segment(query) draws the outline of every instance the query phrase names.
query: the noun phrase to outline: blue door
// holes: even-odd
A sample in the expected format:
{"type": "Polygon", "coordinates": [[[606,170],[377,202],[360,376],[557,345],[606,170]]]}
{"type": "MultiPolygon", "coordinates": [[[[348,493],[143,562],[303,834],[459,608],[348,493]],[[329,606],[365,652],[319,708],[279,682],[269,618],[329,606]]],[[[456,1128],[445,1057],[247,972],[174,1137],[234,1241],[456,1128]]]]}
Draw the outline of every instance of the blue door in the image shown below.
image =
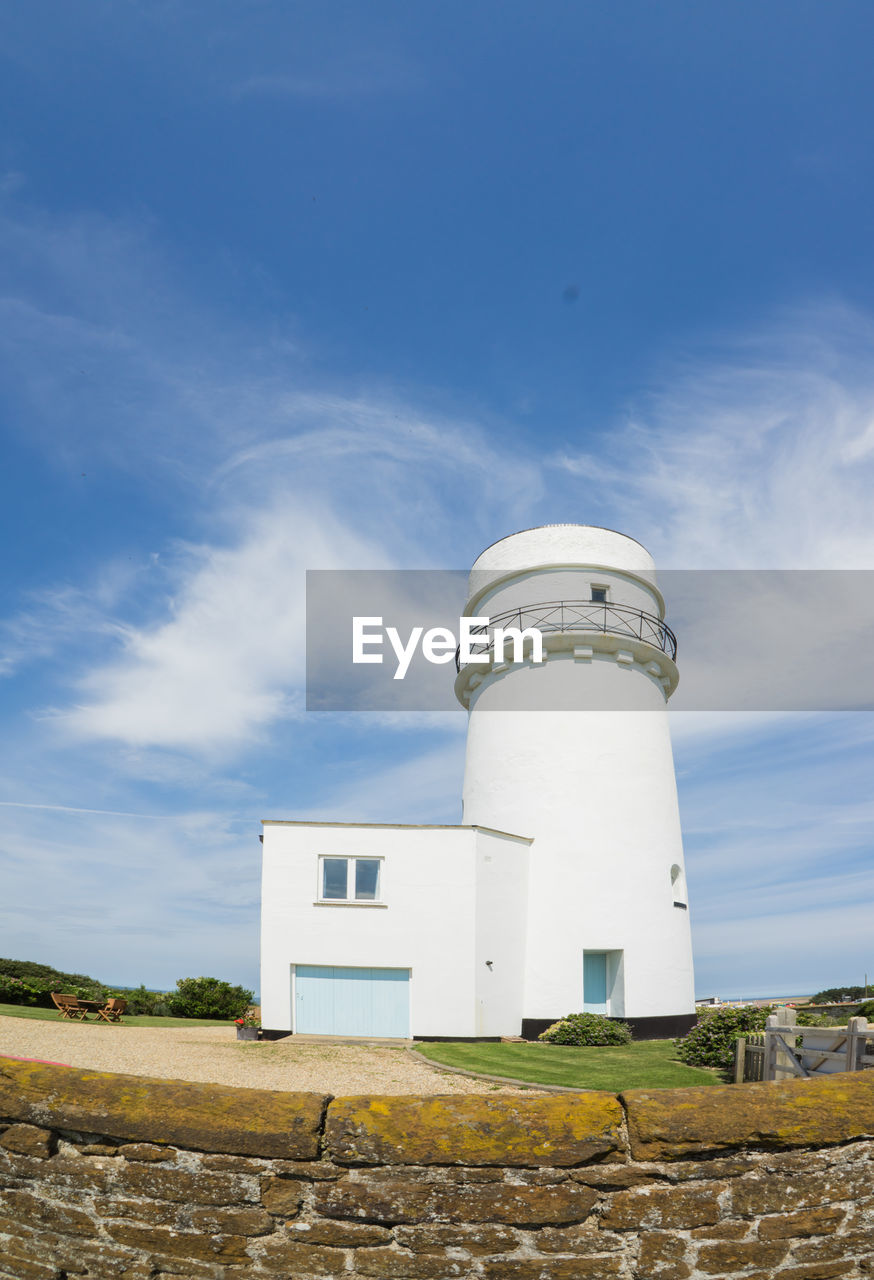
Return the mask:
{"type": "Polygon", "coordinates": [[[363,967],[317,966],[297,965],[296,970],[295,993],[295,1031],[299,1033],[334,1035],[393,1037],[407,1038],[409,1034],[409,970],[363,967]]]}
{"type": "Polygon", "coordinates": [[[607,1014],[607,954],[603,952],[584,952],[583,997],[583,1011],[602,1014],[607,1014]]]}

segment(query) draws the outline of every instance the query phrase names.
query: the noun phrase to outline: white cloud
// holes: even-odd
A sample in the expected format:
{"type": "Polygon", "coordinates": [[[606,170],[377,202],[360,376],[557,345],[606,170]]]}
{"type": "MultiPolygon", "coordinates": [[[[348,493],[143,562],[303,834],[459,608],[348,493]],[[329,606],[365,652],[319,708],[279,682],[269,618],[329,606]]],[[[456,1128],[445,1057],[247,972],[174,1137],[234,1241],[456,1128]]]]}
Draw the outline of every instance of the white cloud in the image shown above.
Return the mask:
{"type": "Polygon", "coordinates": [[[146,626],[124,628],[121,656],[90,669],[79,681],[79,703],[73,708],[52,713],[55,723],[74,737],[116,740],[135,747],[150,746],[220,755],[253,742],[273,721],[299,714],[305,658],[305,570],[313,562],[332,567],[353,559],[377,559],[380,553],[320,510],[300,506],[291,510],[272,508],[252,518],[236,546],[188,548],[179,570],[168,619],[146,626]]]}
{"type": "Polygon", "coordinates": [[[598,454],[561,449],[549,461],[554,470],[598,485],[597,498],[609,521],[641,538],[663,568],[874,568],[874,529],[870,496],[874,489],[871,424],[874,419],[874,377],[871,372],[874,323],[866,314],[835,303],[787,314],[757,333],[725,339],[717,349],[690,351],[684,364],[674,360],[661,373],[650,396],[641,398],[598,454]]]}

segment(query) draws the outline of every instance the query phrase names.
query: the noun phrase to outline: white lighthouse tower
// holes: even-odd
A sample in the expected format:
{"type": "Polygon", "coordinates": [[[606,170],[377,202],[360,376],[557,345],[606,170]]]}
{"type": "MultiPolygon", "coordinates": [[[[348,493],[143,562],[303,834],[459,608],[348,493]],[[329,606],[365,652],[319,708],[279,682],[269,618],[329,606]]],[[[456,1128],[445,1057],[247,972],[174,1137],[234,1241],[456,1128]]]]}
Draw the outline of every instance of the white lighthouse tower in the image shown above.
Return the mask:
{"type": "Polygon", "coordinates": [[[556,1019],[583,1009],[629,1020],[637,1038],[684,1034],[695,1020],[688,906],[667,703],[678,681],[675,637],[667,624],[651,557],[638,542],[612,531],[581,525],[552,525],[517,533],[490,546],[474,563],[465,611],[478,633],[473,651],[458,655],[457,696],[470,713],[461,825],[264,820],[261,1007],[265,1033],[457,1039],[537,1034],[556,1019]],[[501,656],[498,627],[531,634],[501,656]]]}
{"type": "Polygon", "coordinates": [[[675,776],[666,705],[678,682],[675,638],[668,625],[650,554],[634,539],[603,528],[567,524],[539,527],[505,537],[485,550],[473,565],[465,614],[490,619],[481,646],[489,661],[462,664],[454,690],[469,713],[462,823],[533,837],[529,858],[522,1006],[522,1034],[530,1036],[561,1016],[582,1009],[631,1020],[637,1033],[671,1035],[687,1029],[694,1010],[691,940],[675,776]],[[533,637],[525,642],[526,661],[517,663],[508,640],[503,660],[492,642],[498,627],[539,630],[543,638],[543,662],[533,661],[533,637]]]}

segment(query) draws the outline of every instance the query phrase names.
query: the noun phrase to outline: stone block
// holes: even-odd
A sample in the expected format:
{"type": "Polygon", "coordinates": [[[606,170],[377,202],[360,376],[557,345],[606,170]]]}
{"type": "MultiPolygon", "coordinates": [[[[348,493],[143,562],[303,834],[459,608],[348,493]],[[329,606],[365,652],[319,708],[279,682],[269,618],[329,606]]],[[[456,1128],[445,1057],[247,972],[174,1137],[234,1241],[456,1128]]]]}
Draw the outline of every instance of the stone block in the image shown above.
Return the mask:
{"type": "Polygon", "coordinates": [[[874,1072],[841,1073],[819,1079],[666,1090],[632,1090],[621,1095],[626,1105],[632,1156],[640,1160],[681,1159],[695,1153],[712,1153],[741,1146],[785,1149],[842,1143],[874,1132],[874,1072]]]}
{"type": "Polygon", "coordinates": [[[542,1253],[571,1253],[583,1256],[625,1249],[626,1242],[623,1237],[600,1229],[594,1222],[583,1225],[557,1228],[545,1227],[532,1234],[531,1241],[533,1248],[542,1253]]]}
{"type": "Polygon", "coordinates": [[[268,1212],[277,1216],[292,1217],[298,1213],[303,1200],[304,1186],[301,1182],[285,1178],[267,1177],[261,1181],[261,1203],[268,1212]]]}
{"type": "Polygon", "coordinates": [[[353,1270],[356,1275],[384,1278],[388,1280],[454,1280],[469,1275],[470,1266],[468,1262],[444,1255],[440,1257],[434,1254],[416,1254],[393,1248],[375,1248],[354,1254],[353,1270]]]}
{"type": "Polygon", "coordinates": [[[788,1246],[781,1242],[765,1243],[753,1240],[703,1245],[698,1252],[697,1269],[713,1275],[724,1273],[732,1274],[754,1266],[758,1267],[773,1268],[785,1258],[788,1252],[788,1246]]]}
{"type": "Polygon", "coordinates": [[[166,1147],[151,1143],[125,1143],[115,1149],[118,1154],[129,1160],[147,1162],[162,1162],[174,1159],[177,1153],[175,1149],[166,1147]]]}
{"type": "Polygon", "coordinates": [[[51,1130],[25,1123],[17,1123],[9,1126],[0,1137],[0,1146],[13,1153],[40,1159],[47,1159],[52,1155],[55,1145],[55,1136],[51,1130]]]}
{"type": "Polygon", "coordinates": [[[633,1274],[637,1280],[686,1280],[693,1273],[687,1260],[688,1244],[683,1238],[672,1233],[662,1232],[647,1232],[641,1236],[639,1255],[633,1274]]]}
{"type": "Polygon", "coordinates": [[[371,1224],[325,1220],[293,1222],[285,1227],[285,1235],[288,1240],[311,1245],[323,1245],[341,1248],[375,1246],[390,1243],[393,1233],[387,1228],[371,1224]]]}
{"type": "Polygon", "coordinates": [[[588,1188],[567,1184],[557,1187],[520,1187],[503,1184],[478,1186],[409,1182],[400,1177],[394,1181],[347,1180],[337,1184],[323,1184],[315,1188],[316,1211],[327,1217],[361,1219],[388,1224],[413,1224],[437,1221],[461,1223],[502,1223],[508,1225],[560,1225],[584,1220],[597,1199],[596,1193],[588,1188]]]}
{"type": "Polygon", "coordinates": [[[298,1178],[314,1181],[325,1181],[336,1180],[346,1174],[346,1170],[326,1161],[286,1161],[279,1160],[271,1162],[269,1169],[261,1170],[279,1176],[298,1178]]]}
{"type": "Polygon", "coordinates": [[[300,1243],[283,1237],[267,1240],[258,1255],[260,1266],[266,1269],[268,1276],[291,1280],[312,1275],[336,1275],[345,1270],[346,1253],[342,1250],[300,1243]]]}
{"type": "Polygon", "coordinates": [[[829,1234],[837,1230],[845,1216],[845,1210],[835,1207],[825,1206],[823,1207],[782,1214],[778,1216],[761,1218],[758,1224],[758,1235],[760,1239],[790,1239],[829,1234]]]}
{"type": "Polygon", "coordinates": [[[690,1231],[690,1238],[697,1240],[735,1240],[744,1239],[752,1233],[754,1224],[750,1221],[744,1220],[730,1219],[698,1227],[690,1231]]]}
{"type": "Polygon", "coordinates": [[[215,1154],[205,1154],[200,1157],[199,1164],[204,1170],[237,1173],[249,1173],[259,1175],[269,1171],[273,1164],[281,1162],[268,1162],[256,1158],[244,1156],[215,1154]]]}
{"type": "Polygon", "coordinates": [[[399,1245],[416,1253],[440,1253],[447,1247],[464,1249],[473,1256],[479,1256],[513,1251],[519,1246],[520,1235],[511,1228],[487,1224],[472,1226],[460,1224],[436,1223],[422,1226],[400,1226],[395,1229],[395,1238],[399,1245]]]}
{"type": "Polygon", "coordinates": [[[837,1261],[870,1251],[874,1245],[874,1232],[869,1228],[862,1227],[856,1230],[846,1231],[839,1235],[803,1239],[795,1243],[791,1251],[792,1261],[798,1263],[832,1261],[837,1261]]]}
{"type": "Polygon", "coordinates": [[[96,1236],[98,1232],[91,1216],[81,1208],[23,1190],[8,1189],[0,1193],[0,1212],[9,1217],[17,1217],[31,1227],[45,1226],[58,1233],[80,1236],[96,1236]]]}
{"type": "Polygon", "coordinates": [[[327,1098],[320,1094],[286,1093],[129,1076],[0,1058],[0,1114],[15,1120],[140,1142],[171,1144],[199,1151],[270,1157],[312,1159],[318,1155],[320,1131],[327,1098]]]}
{"type": "Polygon", "coordinates": [[[249,1257],[246,1251],[247,1240],[237,1236],[210,1236],[198,1233],[177,1231],[170,1228],[111,1222],[106,1225],[106,1230],[112,1239],[123,1245],[146,1252],[152,1255],[158,1254],[171,1258],[218,1263],[246,1261],[249,1257]]]}
{"type": "Polygon", "coordinates": [[[124,1164],[119,1169],[113,1185],[119,1191],[133,1195],[180,1203],[202,1205],[236,1205],[242,1202],[255,1200],[257,1196],[256,1184],[253,1179],[205,1171],[195,1171],[159,1164],[150,1165],[124,1164]]]}
{"type": "Polygon", "coordinates": [[[543,1167],[575,1166],[621,1147],[622,1111],[615,1096],[606,1092],[525,1099],[494,1099],[479,1095],[424,1097],[352,1097],[335,1099],[328,1107],[325,1133],[326,1149],[334,1160],[343,1164],[440,1165],[543,1167]]]}
{"type": "Polygon", "coordinates": [[[27,1156],[6,1152],[0,1164],[0,1183],[23,1178],[48,1187],[66,1187],[81,1191],[90,1190],[99,1192],[106,1190],[115,1161],[100,1157],[68,1157],[59,1153],[48,1159],[27,1156]]]}
{"type": "Polygon", "coordinates": [[[871,1189],[871,1173],[857,1169],[837,1167],[812,1173],[772,1173],[766,1176],[744,1177],[733,1183],[731,1196],[734,1214],[755,1216],[786,1212],[853,1199],[871,1189]]]}
{"type": "Polygon", "coordinates": [[[601,1219],[601,1226],[615,1230],[637,1230],[641,1228],[662,1228],[687,1229],[717,1222],[720,1215],[718,1196],[726,1188],[724,1183],[704,1184],[666,1187],[662,1186],[635,1188],[618,1192],[609,1199],[601,1219]]]}
{"type": "Polygon", "coordinates": [[[275,1221],[263,1208],[246,1206],[241,1208],[231,1207],[192,1208],[184,1215],[193,1230],[210,1234],[238,1235],[252,1237],[268,1234],[275,1229],[275,1221]]]}
{"type": "Polygon", "coordinates": [[[94,1206],[97,1217],[110,1219],[115,1218],[152,1225],[176,1225],[180,1206],[177,1204],[151,1200],[109,1196],[95,1197],[94,1206]]]}
{"type": "Polygon", "coordinates": [[[626,1189],[631,1187],[662,1182],[665,1180],[662,1175],[646,1168],[642,1169],[633,1165],[596,1164],[571,1170],[568,1176],[573,1180],[589,1186],[606,1189],[626,1189]]]}

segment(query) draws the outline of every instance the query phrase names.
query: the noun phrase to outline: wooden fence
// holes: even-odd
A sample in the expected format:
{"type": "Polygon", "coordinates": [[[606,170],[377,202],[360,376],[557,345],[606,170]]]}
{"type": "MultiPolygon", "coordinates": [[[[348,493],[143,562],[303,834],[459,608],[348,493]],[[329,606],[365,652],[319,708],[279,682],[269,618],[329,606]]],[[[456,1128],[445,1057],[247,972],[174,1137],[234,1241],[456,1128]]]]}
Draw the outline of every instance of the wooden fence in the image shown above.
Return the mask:
{"type": "Polygon", "coordinates": [[[865,1017],[851,1018],[845,1027],[821,1027],[799,1026],[795,1021],[795,1009],[781,1008],[768,1017],[764,1032],[741,1038],[735,1044],[734,1083],[745,1081],[780,1080],[797,1077],[809,1078],[837,1072],[858,1071],[874,1067],[874,1026],[869,1027],[865,1017]]]}

